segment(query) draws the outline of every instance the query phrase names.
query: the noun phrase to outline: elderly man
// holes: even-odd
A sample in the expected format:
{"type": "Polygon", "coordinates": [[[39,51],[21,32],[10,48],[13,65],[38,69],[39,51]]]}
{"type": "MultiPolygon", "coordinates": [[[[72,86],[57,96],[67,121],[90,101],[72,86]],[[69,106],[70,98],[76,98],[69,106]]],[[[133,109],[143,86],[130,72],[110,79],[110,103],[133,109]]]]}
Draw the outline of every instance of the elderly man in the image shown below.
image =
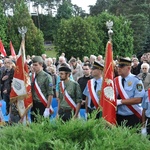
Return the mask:
{"type": "Polygon", "coordinates": [[[44,71],[43,70],[43,60],[41,56],[35,56],[32,61],[33,61],[33,69],[34,73],[32,79],[32,90],[33,102],[33,106],[31,110],[32,114],[31,115],[31,119],[32,121],[36,121],[36,118],[35,114],[37,115],[39,112],[39,115],[43,116],[44,114],[44,117],[49,117],[50,113],[50,110],[52,113],[52,108],[50,108],[53,96],[53,88],[52,79],[50,75],[44,71]]]}
{"type": "Polygon", "coordinates": [[[82,67],[77,61],[75,58],[71,58],[73,59],[70,59],[71,68],[74,81],[75,80],[76,81],[81,77],[83,76],[83,71],[82,67]]]}
{"type": "Polygon", "coordinates": [[[117,121],[118,125],[122,125],[124,122],[127,127],[133,127],[141,122],[142,110],[140,105],[139,105],[142,101],[142,99],[145,93],[144,87],[142,81],[135,76],[136,75],[131,74],[131,60],[124,58],[120,58],[118,62],[118,72],[119,76],[115,78],[115,83],[117,99],[117,121]]]}

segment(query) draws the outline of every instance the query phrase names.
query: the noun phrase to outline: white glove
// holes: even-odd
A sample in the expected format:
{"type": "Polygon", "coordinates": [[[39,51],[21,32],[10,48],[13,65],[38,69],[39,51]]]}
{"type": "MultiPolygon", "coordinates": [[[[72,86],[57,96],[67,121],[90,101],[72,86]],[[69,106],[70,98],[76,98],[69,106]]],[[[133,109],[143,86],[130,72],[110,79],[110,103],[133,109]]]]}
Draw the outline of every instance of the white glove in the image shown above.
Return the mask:
{"type": "Polygon", "coordinates": [[[148,135],[147,134],[146,126],[145,128],[144,126],[141,130],[141,134],[144,136],[148,135]]]}
{"type": "Polygon", "coordinates": [[[117,99],[117,106],[122,105],[122,99],[117,99]]]}
{"type": "Polygon", "coordinates": [[[49,108],[45,108],[45,110],[43,114],[44,118],[45,118],[49,117],[50,113],[50,112],[49,108]]]}

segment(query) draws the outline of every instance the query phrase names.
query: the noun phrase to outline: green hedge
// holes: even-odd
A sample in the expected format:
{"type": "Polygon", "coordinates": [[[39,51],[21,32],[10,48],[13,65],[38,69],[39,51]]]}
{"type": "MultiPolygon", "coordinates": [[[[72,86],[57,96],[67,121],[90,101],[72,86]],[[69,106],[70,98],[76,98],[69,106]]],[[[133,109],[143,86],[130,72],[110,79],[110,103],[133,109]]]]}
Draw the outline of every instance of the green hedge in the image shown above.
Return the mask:
{"type": "Polygon", "coordinates": [[[113,127],[111,128],[106,125],[103,119],[97,120],[91,119],[87,121],[81,120],[72,120],[66,123],[62,123],[60,120],[56,120],[50,121],[48,119],[44,119],[40,118],[38,123],[31,123],[30,125],[26,126],[19,124],[12,126],[6,126],[0,129],[0,150],[150,150],[150,144],[149,140],[137,133],[137,128],[130,130],[125,127],[113,127]]]}

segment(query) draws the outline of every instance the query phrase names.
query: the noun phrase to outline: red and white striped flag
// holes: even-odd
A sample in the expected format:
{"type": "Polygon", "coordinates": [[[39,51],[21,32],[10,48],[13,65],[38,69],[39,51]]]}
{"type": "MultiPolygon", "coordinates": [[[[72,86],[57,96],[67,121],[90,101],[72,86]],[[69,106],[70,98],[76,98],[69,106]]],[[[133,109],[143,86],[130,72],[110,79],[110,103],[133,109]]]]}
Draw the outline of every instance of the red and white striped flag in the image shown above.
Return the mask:
{"type": "Polygon", "coordinates": [[[32,98],[31,87],[31,83],[30,78],[28,72],[27,63],[25,61],[25,54],[24,41],[22,41],[20,50],[19,51],[18,58],[16,64],[16,66],[13,79],[11,92],[10,95],[10,101],[13,102],[17,101],[17,104],[20,116],[25,118],[26,121],[26,119],[28,110],[31,108],[32,104],[32,98]]]}

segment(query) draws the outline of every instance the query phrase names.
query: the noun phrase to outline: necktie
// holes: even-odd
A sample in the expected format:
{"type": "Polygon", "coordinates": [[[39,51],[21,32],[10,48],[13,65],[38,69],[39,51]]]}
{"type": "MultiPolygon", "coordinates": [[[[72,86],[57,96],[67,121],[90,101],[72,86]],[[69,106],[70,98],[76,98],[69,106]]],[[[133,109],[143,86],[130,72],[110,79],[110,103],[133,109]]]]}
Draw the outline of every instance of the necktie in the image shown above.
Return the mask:
{"type": "MultiPolygon", "coordinates": [[[[94,89],[96,92],[97,85],[97,81],[95,81],[94,89]]],[[[94,106],[92,99],[91,98],[91,102],[90,105],[92,109],[94,106]]]]}
{"type": "Polygon", "coordinates": [[[122,78],[122,85],[124,88],[124,84],[125,78],[122,78]]]}
{"type": "MultiPolygon", "coordinates": [[[[122,78],[122,85],[124,89],[124,84],[125,78],[122,78]]],[[[118,95],[117,99],[121,99],[120,95],[118,95]]]]}
{"type": "Polygon", "coordinates": [[[142,76],[142,81],[144,81],[147,75],[147,73],[143,73],[142,76]]]}

